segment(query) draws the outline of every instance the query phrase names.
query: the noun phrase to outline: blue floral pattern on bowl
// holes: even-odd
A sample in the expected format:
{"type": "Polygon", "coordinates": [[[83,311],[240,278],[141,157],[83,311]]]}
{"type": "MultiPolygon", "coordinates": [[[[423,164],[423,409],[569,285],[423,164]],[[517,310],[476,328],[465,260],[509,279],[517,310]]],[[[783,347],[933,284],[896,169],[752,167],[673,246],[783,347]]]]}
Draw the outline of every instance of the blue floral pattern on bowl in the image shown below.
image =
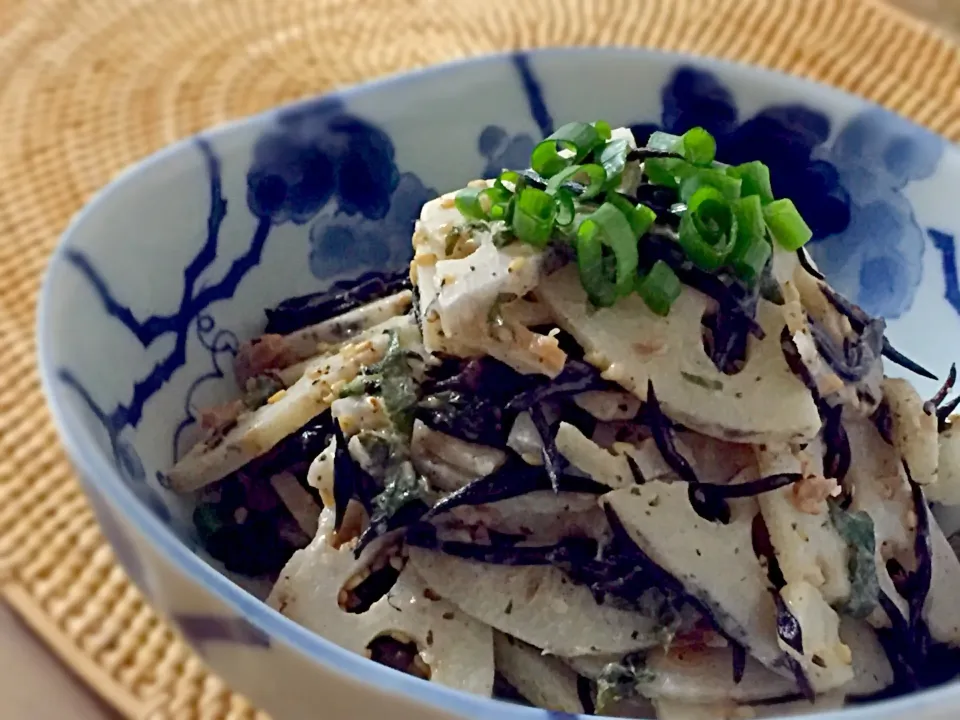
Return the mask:
{"type": "Polygon", "coordinates": [[[815,234],[809,251],[836,288],[873,314],[893,319],[910,309],[920,279],[925,245],[922,232],[902,191],[909,182],[923,180],[935,172],[942,150],[942,140],[933,134],[903,122],[881,108],[868,109],[848,121],[830,143],[831,123],[827,115],[801,103],[768,107],[741,122],[733,94],[710,72],[688,67],[677,70],[663,91],[663,112],[659,126],[641,125],[633,127],[640,142],[657,128],[679,135],[694,126],[703,126],[717,137],[718,157],[732,165],[759,159],[769,166],[775,195],[792,198],[815,234]]]}

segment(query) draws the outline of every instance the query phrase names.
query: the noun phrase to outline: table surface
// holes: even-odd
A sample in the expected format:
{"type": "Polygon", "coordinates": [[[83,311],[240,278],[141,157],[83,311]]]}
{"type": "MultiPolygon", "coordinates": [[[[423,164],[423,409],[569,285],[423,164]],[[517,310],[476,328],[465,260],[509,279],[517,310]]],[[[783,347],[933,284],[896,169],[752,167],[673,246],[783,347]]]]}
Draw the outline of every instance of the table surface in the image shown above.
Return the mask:
{"type": "MultiPolygon", "coordinates": [[[[10,720],[33,720],[45,718],[70,718],[74,720],[119,720],[119,716],[104,704],[25,627],[7,606],[0,602],[0,668],[17,668],[14,672],[0,672],[0,703],[4,707],[3,715],[10,720]]],[[[960,0],[889,0],[918,16],[923,17],[954,33],[960,33],[960,0]]]]}

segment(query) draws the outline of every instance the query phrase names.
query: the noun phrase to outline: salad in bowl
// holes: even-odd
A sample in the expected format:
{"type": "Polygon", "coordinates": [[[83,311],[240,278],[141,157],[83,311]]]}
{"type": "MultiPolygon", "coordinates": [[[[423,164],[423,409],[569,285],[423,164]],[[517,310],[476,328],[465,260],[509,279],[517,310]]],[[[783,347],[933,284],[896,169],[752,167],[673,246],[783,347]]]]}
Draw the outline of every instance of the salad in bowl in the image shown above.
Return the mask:
{"type": "Polygon", "coordinates": [[[829,284],[804,248],[814,233],[792,200],[779,196],[763,161],[724,163],[712,134],[703,128],[644,136],[600,121],[567,123],[534,146],[526,166],[510,168],[424,203],[412,236],[413,260],[401,273],[368,273],[321,293],[292,297],[266,312],[266,331],[236,348],[234,398],[199,411],[197,442],[163,475],[164,486],[196,498],[193,522],[206,550],[232,572],[271,579],[270,607],[336,645],[408,674],[452,688],[568,713],[675,719],[773,716],[862,704],[943,683],[960,671],[960,563],[929,505],[960,505],[960,435],[954,427],[956,367],[950,367],[938,391],[925,397],[906,378],[885,376],[883,360],[926,379],[936,377],[888,341],[885,325],[829,284]]]}

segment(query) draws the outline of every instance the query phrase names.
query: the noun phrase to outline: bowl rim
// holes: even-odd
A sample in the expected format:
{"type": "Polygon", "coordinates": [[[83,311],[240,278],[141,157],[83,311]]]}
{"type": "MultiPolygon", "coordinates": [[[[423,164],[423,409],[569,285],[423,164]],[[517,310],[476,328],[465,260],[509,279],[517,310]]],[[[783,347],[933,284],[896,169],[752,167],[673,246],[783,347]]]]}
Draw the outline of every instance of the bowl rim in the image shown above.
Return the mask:
{"type": "MultiPolygon", "coordinates": [[[[88,199],[62,232],[46,266],[38,296],[36,327],[38,365],[42,391],[61,442],[83,481],[84,492],[88,482],[113,511],[121,514],[178,572],[205,588],[236,615],[244,618],[274,641],[280,641],[288,649],[323,666],[325,671],[418,703],[468,718],[500,717],[504,720],[556,720],[560,717],[587,720],[588,716],[578,716],[510,704],[424,681],[387,668],[342,648],[289,619],[230,580],[193,552],[136,497],[105,454],[97,450],[90,424],[64,402],[51,348],[57,341],[51,330],[57,289],[52,281],[75,235],[119,187],[191,148],[197,136],[210,139],[229,135],[240,128],[269,121],[276,113],[311,105],[321,98],[343,98],[375,92],[385,86],[415,84],[474,65],[496,65],[519,55],[536,59],[574,53],[586,56],[622,55],[638,62],[685,64],[761,76],[770,82],[784,83],[800,97],[818,97],[837,102],[855,102],[863,108],[881,108],[875,102],[811,79],[743,62],[694,54],[630,46],[559,46],[479,54],[419,68],[393,73],[325,93],[321,93],[218,124],[181,139],[127,166],[88,199]]],[[[815,720],[892,720],[909,712],[931,713],[960,704],[960,682],[953,681],[942,686],[867,705],[820,712],[807,716],[815,720]]],[[[945,156],[958,154],[956,147],[934,132],[894,112],[882,109],[912,127],[942,138],[945,156]]]]}

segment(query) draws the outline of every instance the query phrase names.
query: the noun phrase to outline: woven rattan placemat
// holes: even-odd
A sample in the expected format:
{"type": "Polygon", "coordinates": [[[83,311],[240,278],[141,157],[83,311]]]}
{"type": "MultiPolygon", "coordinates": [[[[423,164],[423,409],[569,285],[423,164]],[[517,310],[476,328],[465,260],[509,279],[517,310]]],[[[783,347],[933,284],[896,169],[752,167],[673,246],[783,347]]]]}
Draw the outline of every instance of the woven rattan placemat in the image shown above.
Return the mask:
{"type": "Polygon", "coordinates": [[[126,164],[201,128],[297,98],[395,71],[505,48],[567,44],[645,45],[744,60],[819,79],[873,99],[956,140],[960,138],[960,48],[937,32],[875,0],[341,0],[0,0],[0,582],[4,596],[69,665],[124,715],[133,718],[253,718],[258,713],[211,674],[146,605],[114,561],[79,490],[44,409],[34,358],[35,299],[44,265],[69,217],[126,164]]]}

